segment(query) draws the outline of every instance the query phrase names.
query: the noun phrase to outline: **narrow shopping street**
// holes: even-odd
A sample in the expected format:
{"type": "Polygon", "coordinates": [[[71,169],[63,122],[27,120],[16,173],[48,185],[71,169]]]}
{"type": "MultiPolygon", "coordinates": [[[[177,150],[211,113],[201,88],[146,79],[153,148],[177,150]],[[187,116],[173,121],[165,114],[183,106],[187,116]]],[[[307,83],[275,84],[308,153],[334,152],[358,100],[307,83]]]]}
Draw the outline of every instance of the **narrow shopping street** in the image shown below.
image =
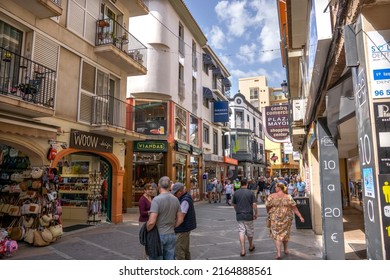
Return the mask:
{"type": "MultiPolygon", "coordinates": [[[[137,208],[131,208],[124,216],[124,223],[120,224],[103,223],[68,232],[58,241],[46,247],[32,247],[26,243],[20,242],[19,250],[12,256],[4,260],[124,260],[141,259],[141,248],[138,241],[138,217],[137,208]]],[[[191,233],[191,246],[192,260],[273,260],[276,253],[273,242],[268,236],[268,230],[265,226],[266,212],[264,204],[259,202],[259,217],[255,223],[256,234],[254,238],[256,248],[254,252],[248,252],[244,258],[239,256],[240,251],[234,211],[233,206],[228,206],[223,203],[210,203],[203,201],[196,203],[196,209],[198,228],[191,233]]],[[[290,251],[289,256],[283,256],[281,260],[322,260],[322,236],[316,235],[309,229],[296,229],[294,221],[292,229],[291,239],[289,243],[290,251]]],[[[352,251],[346,254],[346,259],[359,259],[352,251]]]]}

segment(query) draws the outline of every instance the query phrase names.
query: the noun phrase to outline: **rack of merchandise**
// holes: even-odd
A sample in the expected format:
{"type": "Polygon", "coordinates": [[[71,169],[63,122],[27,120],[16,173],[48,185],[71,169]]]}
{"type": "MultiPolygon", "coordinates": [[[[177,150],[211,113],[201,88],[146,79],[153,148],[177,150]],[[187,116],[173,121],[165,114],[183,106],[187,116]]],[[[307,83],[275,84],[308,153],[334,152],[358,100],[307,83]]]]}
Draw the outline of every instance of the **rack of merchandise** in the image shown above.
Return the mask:
{"type": "Polygon", "coordinates": [[[89,193],[88,186],[89,174],[62,174],[62,182],[60,185],[59,195],[63,208],[63,219],[76,220],[88,220],[87,214],[88,200],[87,198],[89,193]]]}
{"type": "Polygon", "coordinates": [[[96,217],[100,214],[101,214],[102,206],[102,185],[104,180],[102,178],[100,174],[95,171],[89,175],[88,188],[88,218],[87,223],[98,223],[102,221],[96,217]]]}

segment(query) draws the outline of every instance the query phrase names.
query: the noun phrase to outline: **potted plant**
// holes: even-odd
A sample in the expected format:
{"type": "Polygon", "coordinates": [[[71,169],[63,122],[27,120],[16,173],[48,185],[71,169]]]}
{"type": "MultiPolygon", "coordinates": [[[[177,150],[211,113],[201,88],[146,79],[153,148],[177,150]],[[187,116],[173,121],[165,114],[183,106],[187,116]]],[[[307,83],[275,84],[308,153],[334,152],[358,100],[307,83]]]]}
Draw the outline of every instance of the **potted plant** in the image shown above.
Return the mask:
{"type": "Polygon", "coordinates": [[[98,22],[98,26],[102,28],[105,27],[109,27],[110,25],[110,23],[108,21],[104,20],[99,20],[98,22]]]}

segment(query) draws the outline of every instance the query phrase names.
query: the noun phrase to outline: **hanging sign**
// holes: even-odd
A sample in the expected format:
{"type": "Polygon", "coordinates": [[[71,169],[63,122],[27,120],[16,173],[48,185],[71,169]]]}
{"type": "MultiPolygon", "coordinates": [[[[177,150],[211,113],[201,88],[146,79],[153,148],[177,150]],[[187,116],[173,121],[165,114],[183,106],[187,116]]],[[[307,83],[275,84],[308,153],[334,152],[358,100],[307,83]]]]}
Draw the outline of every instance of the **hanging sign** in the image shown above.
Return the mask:
{"type": "Polygon", "coordinates": [[[263,124],[265,127],[264,131],[268,139],[274,142],[280,143],[289,142],[289,105],[279,105],[267,106],[263,108],[263,124]]]}
{"type": "Polygon", "coordinates": [[[70,135],[70,148],[73,148],[85,150],[89,150],[101,152],[106,152],[113,153],[113,138],[111,137],[100,135],[82,131],[72,129],[70,135]]]}

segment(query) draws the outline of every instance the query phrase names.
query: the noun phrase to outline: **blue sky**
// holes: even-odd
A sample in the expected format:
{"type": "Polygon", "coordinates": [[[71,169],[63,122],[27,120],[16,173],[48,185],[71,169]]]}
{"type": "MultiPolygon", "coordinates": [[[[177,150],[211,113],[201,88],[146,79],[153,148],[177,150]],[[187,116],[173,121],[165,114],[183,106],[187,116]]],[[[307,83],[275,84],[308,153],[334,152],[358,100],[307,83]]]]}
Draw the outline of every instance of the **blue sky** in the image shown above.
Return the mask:
{"type": "Polygon", "coordinates": [[[282,66],[280,55],[280,43],[279,29],[276,0],[183,0],[206,36],[209,44],[231,74],[230,79],[232,83],[231,96],[238,92],[238,79],[241,78],[262,75],[266,76],[268,82],[268,86],[275,87],[280,87],[281,82],[286,79],[286,74],[285,70],[282,66]]]}

